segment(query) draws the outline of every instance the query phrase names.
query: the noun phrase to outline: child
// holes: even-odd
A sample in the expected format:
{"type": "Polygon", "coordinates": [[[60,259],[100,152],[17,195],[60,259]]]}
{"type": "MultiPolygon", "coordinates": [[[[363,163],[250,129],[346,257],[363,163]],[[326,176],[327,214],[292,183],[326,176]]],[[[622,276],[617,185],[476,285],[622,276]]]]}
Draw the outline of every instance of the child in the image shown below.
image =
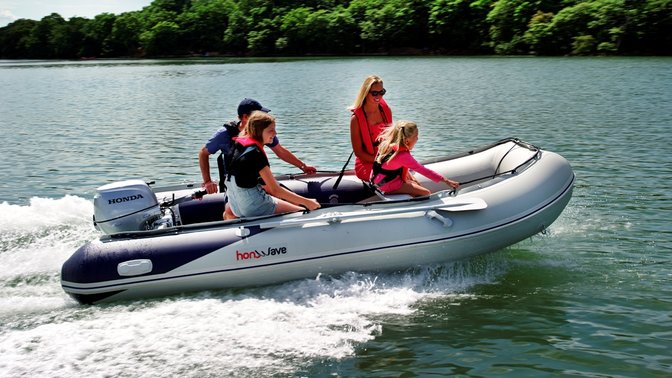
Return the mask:
{"type": "Polygon", "coordinates": [[[410,152],[418,140],[418,128],[414,122],[402,120],[387,128],[382,132],[379,138],[380,142],[371,177],[371,181],[382,192],[386,194],[409,194],[413,196],[426,196],[432,194],[429,190],[418,183],[408,171],[412,169],[435,182],[442,181],[452,188],[459,188],[459,183],[446,178],[417,162],[410,152]]]}
{"type": "Polygon", "coordinates": [[[276,129],[275,118],[262,111],[255,111],[251,115],[242,134],[236,138],[234,145],[227,160],[228,164],[227,190],[228,202],[225,208],[224,218],[228,220],[238,217],[249,217],[299,211],[304,207],[310,210],[315,210],[321,206],[315,199],[303,197],[280,186],[273,175],[268,159],[264,151],[264,145],[272,142],[276,135],[276,129]]]}

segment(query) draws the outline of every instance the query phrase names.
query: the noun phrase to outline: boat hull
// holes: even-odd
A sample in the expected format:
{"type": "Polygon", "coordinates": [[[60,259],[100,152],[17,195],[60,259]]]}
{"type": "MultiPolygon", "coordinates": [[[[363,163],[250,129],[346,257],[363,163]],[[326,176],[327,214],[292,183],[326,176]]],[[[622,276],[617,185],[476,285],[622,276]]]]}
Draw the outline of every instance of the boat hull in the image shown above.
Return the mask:
{"type": "MultiPolygon", "coordinates": [[[[88,243],[75,252],[62,268],[62,285],[65,291],[81,303],[159,296],[183,292],[264,285],[327,274],[336,274],[349,271],[388,271],[459,260],[495,251],[523,240],[543,230],[556,220],[571,198],[575,177],[568,162],[553,152],[543,151],[518,170],[507,175],[477,182],[456,195],[442,190],[426,198],[409,201],[375,202],[371,204],[348,204],[324,208],[305,214],[296,214],[234,222],[216,222],[145,233],[133,233],[103,238],[88,243]]],[[[456,164],[448,169],[455,171],[470,169],[456,164]]]]}

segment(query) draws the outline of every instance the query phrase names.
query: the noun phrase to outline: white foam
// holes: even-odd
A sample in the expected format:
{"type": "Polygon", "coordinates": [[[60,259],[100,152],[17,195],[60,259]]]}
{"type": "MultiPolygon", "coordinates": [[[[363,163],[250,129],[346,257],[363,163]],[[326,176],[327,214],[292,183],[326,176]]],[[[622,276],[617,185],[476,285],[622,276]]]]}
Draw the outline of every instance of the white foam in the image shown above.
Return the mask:
{"type": "Polygon", "coordinates": [[[80,197],[68,195],[60,199],[55,199],[35,197],[31,198],[28,206],[15,205],[4,202],[0,203],[0,231],[4,233],[11,232],[27,232],[63,224],[76,224],[91,223],[93,211],[93,205],[91,201],[80,197]]]}
{"type": "MultiPolygon", "coordinates": [[[[254,376],[291,374],[318,360],[336,360],[353,356],[357,347],[381,334],[383,318],[391,316],[408,316],[415,312],[419,301],[455,294],[472,283],[490,280],[489,273],[470,279],[466,274],[471,269],[468,264],[456,264],[437,268],[429,268],[411,272],[379,275],[351,273],[336,277],[318,277],[260,289],[250,289],[237,292],[208,292],[188,296],[101,306],[76,306],[64,309],[58,301],[52,301],[53,310],[40,309],[44,314],[31,314],[35,325],[23,330],[0,335],[0,375],[19,376],[23,375],[85,377],[120,376],[174,376],[181,375],[254,376]]],[[[476,267],[490,273],[490,267],[476,267]]]]}
{"type": "Polygon", "coordinates": [[[100,235],[93,227],[91,217],[93,207],[90,201],[74,196],[66,196],[60,199],[31,198],[29,206],[13,205],[6,202],[0,203],[0,257],[0,279],[5,279],[9,277],[30,275],[58,271],[63,262],[79,245],[100,235]]]}

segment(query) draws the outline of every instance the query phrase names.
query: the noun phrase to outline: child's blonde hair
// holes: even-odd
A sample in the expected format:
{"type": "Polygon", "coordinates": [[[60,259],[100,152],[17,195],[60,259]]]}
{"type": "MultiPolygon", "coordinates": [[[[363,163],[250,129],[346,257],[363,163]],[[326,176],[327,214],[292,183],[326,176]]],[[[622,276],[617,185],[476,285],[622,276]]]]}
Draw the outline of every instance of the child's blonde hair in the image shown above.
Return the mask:
{"type": "Polygon", "coordinates": [[[376,158],[376,162],[383,164],[383,158],[391,152],[394,151],[392,155],[387,160],[394,158],[399,151],[401,146],[406,146],[408,139],[418,134],[418,129],[417,124],[411,121],[401,120],[383,130],[378,139],[380,143],[378,147],[378,152],[376,158]],[[392,147],[397,147],[396,150],[392,147]]]}

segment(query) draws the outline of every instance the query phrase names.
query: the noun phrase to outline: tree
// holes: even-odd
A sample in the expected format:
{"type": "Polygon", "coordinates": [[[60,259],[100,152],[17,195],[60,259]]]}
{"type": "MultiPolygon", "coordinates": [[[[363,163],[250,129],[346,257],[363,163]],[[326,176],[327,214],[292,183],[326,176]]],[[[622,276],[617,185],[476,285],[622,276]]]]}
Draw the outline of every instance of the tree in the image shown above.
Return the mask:
{"type": "Polygon", "coordinates": [[[428,24],[428,31],[434,47],[450,51],[466,52],[483,51],[486,40],[484,21],[490,7],[490,1],[473,2],[472,0],[433,0],[430,5],[428,24]]]}
{"type": "Polygon", "coordinates": [[[178,22],[181,26],[183,31],[183,41],[188,49],[192,51],[201,52],[220,51],[224,49],[223,36],[228,26],[230,11],[234,6],[233,0],[196,0],[192,2],[191,7],[183,12],[178,18],[178,22]]]}
{"type": "Polygon", "coordinates": [[[138,55],[140,46],[140,36],[143,26],[143,22],[139,12],[126,12],[117,17],[114,23],[110,34],[105,45],[103,53],[107,56],[134,56],[138,55]]]}
{"type": "Polygon", "coordinates": [[[502,54],[511,54],[522,53],[527,51],[523,36],[533,15],[537,12],[538,8],[536,3],[524,0],[499,0],[494,3],[494,6],[488,14],[486,19],[490,26],[489,33],[491,41],[491,45],[495,52],[502,54]]]}
{"type": "Polygon", "coordinates": [[[623,50],[631,53],[672,55],[672,0],[648,0],[644,2],[640,1],[632,1],[627,3],[632,11],[629,15],[628,31],[623,37],[623,50]]]}
{"type": "Polygon", "coordinates": [[[357,36],[358,30],[355,20],[347,9],[341,5],[337,5],[330,13],[326,14],[328,24],[327,27],[328,32],[322,42],[325,43],[324,52],[329,52],[343,54],[351,54],[359,40],[357,36]]]}
{"type": "MultiPolygon", "coordinates": [[[[96,15],[93,20],[85,23],[82,27],[83,39],[80,46],[79,55],[84,57],[105,56],[110,47],[106,46],[110,43],[110,37],[117,18],[114,14],[108,13],[101,13],[103,14],[96,15]]],[[[72,18],[69,22],[73,22],[72,18]]]]}
{"type": "Polygon", "coordinates": [[[80,17],[72,17],[69,21],[55,26],[52,30],[49,44],[50,44],[55,58],[68,59],[73,59],[81,57],[81,47],[83,44],[85,37],[84,32],[91,20],[80,17]]]}
{"type": "Polygon", "coordinates": [[[283,39],[279,47],[290,53],[297,53],[306,52],[308,48],[308,42],[310,31],[307,25],[307,21],[313,11],[313,8],[303,7],[299,7],[290,10],[281,17],[280,29],[282,33],[283,39]]]}
{"type": "Polygon", "coordinates": [[[56,12],[37,21],[18,20],[0,29],[0,58],[76,58],[82,56],[103,56],[107,57],[219,52],[243,55],[294,54],[349,54],[355,52],[395,53],[418,49],[454,53],[542,54],[547,55],[580,54],[672,54],[672,0],[315,0],[155,0],[141,11],[123,13],[117,16],[105,12],[92,19],[74,17],[66,21],[56,12]]]}
{"type": "Polygon", "coordinates": [[[279,17],[276,19],[268,19],[264,18],[260,22],[254,23],[253,30],[250,31],[247,36],[247,50],[253,55],[267,55],[275,53],[275,44],[279,36],[276,25],[280,23],[279,17]]]}
{"type": "Polygon", "coordinates": [[[544,12],[538,11],[532,18],[530,21],[529,26],[523,37],[525,41],[529,46],[532,53],[546,55],[554,55],[558,54],[557,46],[554,42],[554,36],[552,32],[552,25],[554,14],[549,12],[544,12]]]}
{"type": "Polygon", "coordinates": [[[175,54],[183,52],[178,43],[180,36],[180,27],[175,22],[167,21],[160,21],[149,30],[144,31],[140,35],[140,43],[147,55],[151,56],[175,54]]]}
{"type": "Polygon", "coordinates": [[[418,0],[407,1],[403,0],[353,0],[348,9],[354,20],[359,26],[361,30],[360,36],[363,43],[364,51],[386,51],[391,48],[404,47],[425,47],[428,38],[427,27],[429,10],[425,2],[418,0]]]}
{"type": "Polygon", "coordinates": [[[38,21],[23,19],[19,19],[0,29],[0,57],[14,59],[30,57],[29,48],[28,50],[30,36],[33,29],[37,28],[38,21]]]}
{"type": "Polygon", "coordinates": [[[148,7],[150,12],[154,12],[159,13],[163,11],[168,13],[179,14],[181,13],[190,7],[192,0],[153,0],[151,4],[148,7]]]}
{"type": "Polygon", "coordinates": [[[57,13],[53,13],[42,18],[31,31],[30,35],[25,41],[28,58],[56,58],[54,46],[51,43],[55,41],[52,37],[57,28],[65,24],[65,20],[57,13]]]}
{"type": "Polygon", "coordinates": [[[597,47],[601,45],[602,53],[612,53],[617,49],[626,26],[627,18],[623,0],[598,0],[583,2],[565,8],[558,12],[549,26],[549,31],[555,50],[558,54],[575,54],[580,55],[597,53],[597,47]]]}

